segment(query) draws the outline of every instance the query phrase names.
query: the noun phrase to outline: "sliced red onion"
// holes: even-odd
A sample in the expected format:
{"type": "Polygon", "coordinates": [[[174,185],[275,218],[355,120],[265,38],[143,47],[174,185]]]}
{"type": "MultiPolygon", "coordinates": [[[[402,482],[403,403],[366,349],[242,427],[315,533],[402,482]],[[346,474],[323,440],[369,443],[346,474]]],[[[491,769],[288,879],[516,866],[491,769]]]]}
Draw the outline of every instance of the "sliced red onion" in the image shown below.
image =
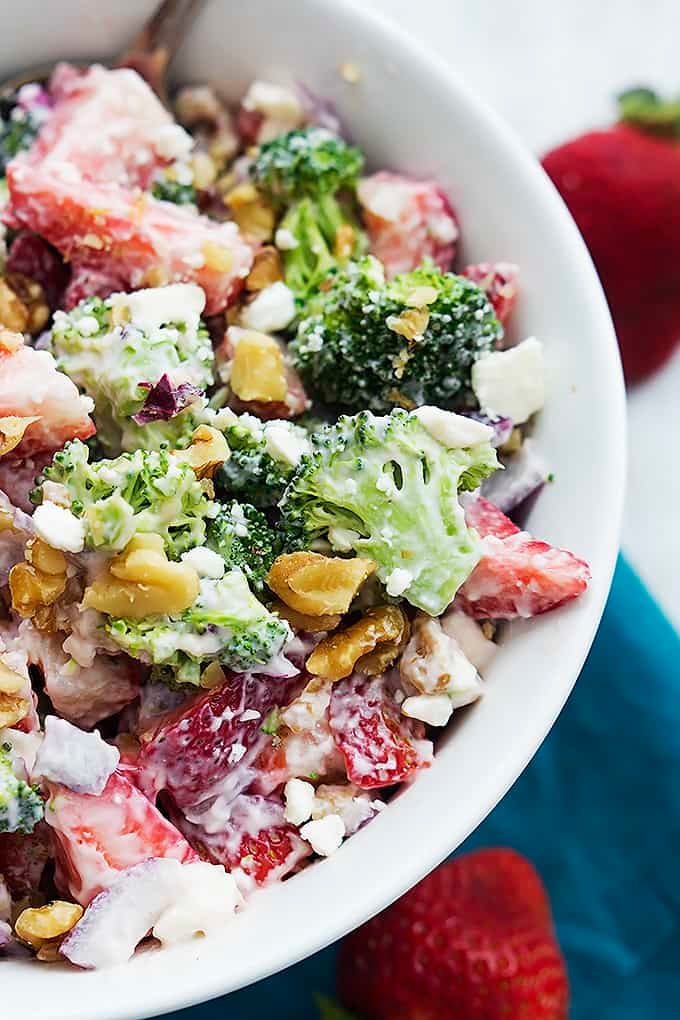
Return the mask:
{"type": "Polygon", "coordinates": [[[495,431],[491,440],[491,444],[494,448],[498,448],[508,441],[511,435],[513,427],[513,423],[511,419],[507,417],[492,418],[481,412],[463,411],[462,414],[479,422],[490,426],[495,431]]]}
{"type": "Polygon", "coordinates": [[[322,127],[339,136],[346,137],[342,122],[333,103],[315,93],[303,82],[297,82],[296,86],[305,114],[306,122],[311,125],[322,127]]]}
{"type": "Polygon", "coordinates": [[[79,921],[61,944],[61,952],[73,964],[89,970],[124,963],[131,957],[139,942],[143,939],[173,902],[182,879],[182,866],[178,860],[154,858],[126,869],[112,885],[94,898],[79,921]]]}
{"type": "Polygon", "coordinates": [[[481,494],[507,515],[541,488],[545,484],[548,472],[545,463],[536,452],[533,440],[527,438],[519,451],[504,461],[505,470],[497,471],[482,483],[481,494]]]}
{"type": "Polygon", "coordinates": [[[156,383],[142,382],[140,386],[149,390],[144,405],[141,410],[132,416],[132,420],[139,425],[143,425],[160,420],[168,420],[179,414],[200,397],[203,391],[191,383],[186,382],[174,387],[168,375],[164,374],[156,383]]]}
{"type": "Polygon", "coordinates": [[[13,938],[12,930],[9,924],[3,921],[0,921],[0,950],[7,946],[12,942],[13,938]]]}
{"type": "Polygon", "coordinates": [[[56,716],[47,716],[45,720],[45,736],[37,754],[33,775],[65,786],[77,793],[99,796],[118,765],[120,754],[117,747],[108,744],[101,737],[98,731],[87,732],[56,716]]]}

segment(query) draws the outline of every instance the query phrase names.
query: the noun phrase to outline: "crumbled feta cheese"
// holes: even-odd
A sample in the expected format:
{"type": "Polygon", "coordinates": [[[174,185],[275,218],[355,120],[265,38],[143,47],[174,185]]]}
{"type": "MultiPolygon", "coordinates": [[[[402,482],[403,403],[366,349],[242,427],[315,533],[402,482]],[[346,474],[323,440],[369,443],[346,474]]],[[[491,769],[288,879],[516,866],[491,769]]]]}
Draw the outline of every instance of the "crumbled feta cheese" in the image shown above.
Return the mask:
{"type": "Polygon", "coordinates": [[[175,901],[160,915],[153,928],[153,935],[165,944],[173,944],[198,935],[208,935],[222,927],[242,904],[242,899],[233,876],[225,871],[223,866],[200,861],[182,865],[180,886],[175,901]]]}
{"type": "Polygon", "coordinates": [[[301,837],[309,842],[314,852],[321,856],[329,856],[339,848],[345,835],[345,826],[341,817],[337,814],[329,814],[320,819],[307,822],[300,830],[301,837]]]}
{"type": "Polygon", "coordinates": [[[273,459],[283,462],[293,467],[297,466],[302,456],[307,453],[311,452],[311,442],[307,437],[296,432],[286,421],[275,421],[265,425],[264,431],[265,445],[266,450],[273,459]]]}
{"type": "Polygon", "coordinates": [[[292,322],[296,315],[295,300],[292,291],[282,281],[278,281],[261,290],[252,302],[245,306],[240,315],[240,322],[243,327],[266,333],[272,333],[284,329],[292,322]]]}
{"type": "Polygon", "coordinates": [[[280,227],[277,230],[275,234],[275,244],[278,249],[282,251],[287,251],[292,250],[298,247],[299,243],[293,234],[289,229],[280,227]]]}
{"type": "Polygon", "coordinates": [[[100,326],[98,320],[93,316],[85,315],[77,320],[77,329],[80,334],[85,337],[89,337],[94,335],[99,332],[100,326]]]}
{"type": "Polygon", "coordinates": [[[444,446],[451,449],[466,448],[491,440],[493,436],[493,430],[490,426],[471,418],[432,406],[423,406],[416,409],[413,413],[433,438],[444,446]]]}
{"type": "Polygon", "coordinates": [[[68,508],[71,504],[71,497],[68,489],[63,484],[47,479],[42,484],[42,488],[43,500],[68,508]]]}
{"type": "Polygon", "coordinates": [[[212,550],[205,547],[196,547],[182,554],[181,560],[193,568],[200,577],[216,579],[223,577],[226,568],[224,560],[220,555],[212,550]]]}
{"type": "Polygon", "coordinates": [[[252,709],[247,709],[241,713],[240,718],[241,722],[255,721],[261,718],[261,714],[259,711],[252,709]]]}
{"type": "Polygon", "coordinates": [[[381,180],[379,176],[374,176],[360,180],[357,189],[357,194],[360,204],[372,214],[388,222],[398,222],[400,218],[408,209],[412,200],[412,186],[409,182],[391,178],[387,180],[381,180]]]}
{"type": "Polygon", "coordinates": [[[284,789],[285,807],[284,818],[292,824],[299,826],[310,819],[314,807],[315,791],[312,784],[300,779],[294,778],[287,782],[284,789]]]}
{"type": "Polygon", "coordinates": [[[234,524],[234,534],[238,537],[246,537],[248,534],[248,522],[243,509],[240,504],[234,503],[231,508],[230,515],[234,524]]]}
{"type": "Polygon", "coordinates": [[[47,716],[45,720],[45,735],[37,754],[32,774],[34,778],[41,777],[64,786],[79,794],[100,795],[118,764],[120,757],[118,749],[103,740],[98,731],[87,732],[56,716],[47,716]]]}
{"type": "Polygon", "coordinates": [[[304,118],[304,112],[301,101],[293,89],[273,83],[255,79],[251,84],[242,101],[242,106],[249,111],[262,113],[265,117],[288,122],[294,127],[301,123],[304,118]]]}
{"type": "Polygon", "coordinates": [[[406,698],[401,706],[402,713],[411,718],[422,721],[429,725],[438,727],[446,725],[453,711],[453,704],[447,694],[435,694],[433,695],[419,695],[406,698]]]}
{"type": "Polygon", "coordinates": [[[154,142],[154,150],[162,157],[169,160],[179,160],[188,158],[193,150],[194,142],[192,136],[177,123],[172,122],[164,125],[158,130],[154,142]]]}
{"type": "Polygon", "coordinates": [[[403,568],[395,568],[389,575],[386,582],[386,589],[388,594],[393,597],[398,597],[404,593],[413,580],[411,573],[403,568]]]}
{"type": "Polygon", "coordinates": [[[85,542],[85,524],[66,508],[50,501],[45,501],[34,511],[33,522],[37,536],[53,548],[77,554],[83,550],[85,542]]]}
{"type": "Polygon", "coordinates": [[[143,289],[130,294],[122,293],[113,294],[108,300],[112,308],[124,308],[128,310],[131,323],[146,332],[152,332],[167,324],[178,322],[183,323],[192,330],[198,330],[200,317],[205,304],[205,295],[203,289],[194,284],[172,284],[167,286],[143,289]]]}
{"type": "Polygon", "coordinates": [[[506,416],[511,418],[514,424],[521,424],[543,407],[545,396],[543,346],[536,338],[530,337],[515,347],[504,351],[497,351],[484,355],[473,364],[471,376],[472,387],[482,409],[492,416],[506,416]]]}

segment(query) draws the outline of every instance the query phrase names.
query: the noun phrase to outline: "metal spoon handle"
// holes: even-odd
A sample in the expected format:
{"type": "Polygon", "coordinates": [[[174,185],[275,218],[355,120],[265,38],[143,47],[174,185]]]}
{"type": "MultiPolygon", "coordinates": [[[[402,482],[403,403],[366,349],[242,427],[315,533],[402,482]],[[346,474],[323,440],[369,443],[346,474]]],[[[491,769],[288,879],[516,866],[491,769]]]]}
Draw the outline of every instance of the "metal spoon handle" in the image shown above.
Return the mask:
{"type": "Polygon", "coordinates": [[[147,80],[162,98],[165,96],[164,79],[168,65],[187,33],[189,27],[205,0],[163,0],[150,18],[116,62],[116,66],[125,66],[134,68],[147,80]]]}

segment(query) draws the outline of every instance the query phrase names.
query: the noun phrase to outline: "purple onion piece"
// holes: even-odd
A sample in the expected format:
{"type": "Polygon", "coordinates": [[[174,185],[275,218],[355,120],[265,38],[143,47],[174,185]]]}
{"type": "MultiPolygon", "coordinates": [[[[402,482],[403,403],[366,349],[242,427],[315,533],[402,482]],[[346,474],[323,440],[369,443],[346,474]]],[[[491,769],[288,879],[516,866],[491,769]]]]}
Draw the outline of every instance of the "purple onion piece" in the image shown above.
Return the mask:
{"type": "Polygon", "coordinates": [[[497,471],[483,482],[481,489],[482,496],[492,502],[505,514],[509,514],[532,495],[538,492],[546,482],[548,471],[542,459],[536,452],[533,440],[526,439],[519,452],[507,458],[504,462],[505,469],[497,471]]]}
{"type": "Polygon", "coordinates": [[[302,82],[297,82],[298,93],[305,113],[307,123],[324,128],[341,137],[347,137],[340,118],[333,103],[317,95],[302,82]]]}
{"type": "Polygon", "coordinates": [[[3,921],[0,921],[0,950],[7,946],[12,942],[13,938],[12,930],[9,924],[3,921]]]}
{"type": "Polygon", "coordinates": [[[492,418],[480,412],[474,411],[463,411],[464,416],[471,418],[483,424],[490,426],[494,431],[491,444],[494,448],[498,448],[508,441],[512,432],[513,427],[513,423],[511,419],[507,417],[492,418]]]}
{"type": "Polygon", "coordinates": [[[171,419],[183,411],[201,395],[203,391],[191,383],[186,382],[174,387],[166,373],[155,384],[143,382],[138,385],[149,390],[143,408],[131,417],[137,425],[144,425],[155,421],[171,419]]]}
{"type": "Polygon", "coordinates": [[[161,915],[174,902],[181,879],[182,864],[177,860],[154,858],[125,869],[112,885],[94,898],[79,921],[67,936],[61,946],[61,953],[75,965],[88,969],[94,969],[124,963],[131,957],[136,947],[152,928],[161,915]]]}

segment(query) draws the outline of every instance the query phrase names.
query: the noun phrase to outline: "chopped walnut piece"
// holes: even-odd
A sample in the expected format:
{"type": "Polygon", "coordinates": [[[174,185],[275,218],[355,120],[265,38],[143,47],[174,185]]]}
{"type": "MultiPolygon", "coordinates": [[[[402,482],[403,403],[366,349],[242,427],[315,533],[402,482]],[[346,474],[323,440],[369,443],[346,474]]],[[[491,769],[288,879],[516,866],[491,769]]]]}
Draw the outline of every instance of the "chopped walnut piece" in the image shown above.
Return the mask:
{"type": "Polygon", "coordinates": [[[230,364],[229,383],[231,391],[241,400],[271,402],[283,401],[287,393],[287,378],[283,354],[279,345],[274,338],[264,333],[248,330],[243,333],[235,346],[232,360],[230,364]]]}
{"type": "Polygon", "coordinates": [[[30,425],[40,420],[40,416],[27,416],[23,417],[15,416],[0,417],[0,458],[15,449],[19,444],[30,425]]]}
{"type": "Polygon", "coordinates": [[[265,245],[255,253],[253,264],[245,284],[247,291],[259,291],[284,278],[280,256],[277,248],[271,245],[265,245]]]}
{"type": "Polygon", "coordinates": [[[313,616],[322,616],[346,612],[364,581],[378,566],[373,560],[357,557],[349,559],[323,556],[317,553],[303,551],[279,556],[272,565],[267,578],[267,583],[271,589],[284,603],[300,613],[313,616]]]}
{"type": "Polygon", "coordinates": [[[64,936],[71,930],[81,917],[83,913],[83,907],[78,904],[56,900],[41,907],[30,907],[22,911],[15,921],[15,932],[21,940],[34,948],[39,950],[45,943],[64,936]]]}
{"type": "Polygon", "coordinates": [[[276,218],[274,210],[260,194],[252,183],[244,183],[238,185],[226,194],[224,201],[231,211],[233,218],[246,238],[255,242],[266,242],[272,240],[276,218]]]}
{"type": "Polygon", "coordinates": [[[174,451],[177,458],[190,465],[193,469],[198,479],[211,479],[217,468],[229,458],[229,447],[222,433],[210,426],[201,425],[193,432],[191,445],[183,450],[174,451]]]}
{"type": "Polygon", "coordinates": [[[309,673],[336,681],[348,676],[358,667],[358,662],[383,644],[394,650],[394,657],[399,654],[400,647],[408,630],[408,621],[404,612],[398,606],[388,605],[368,609],[362,618],[345,630],[337,632],[322,640],[307,659],[306,666],[309,673]]]}

